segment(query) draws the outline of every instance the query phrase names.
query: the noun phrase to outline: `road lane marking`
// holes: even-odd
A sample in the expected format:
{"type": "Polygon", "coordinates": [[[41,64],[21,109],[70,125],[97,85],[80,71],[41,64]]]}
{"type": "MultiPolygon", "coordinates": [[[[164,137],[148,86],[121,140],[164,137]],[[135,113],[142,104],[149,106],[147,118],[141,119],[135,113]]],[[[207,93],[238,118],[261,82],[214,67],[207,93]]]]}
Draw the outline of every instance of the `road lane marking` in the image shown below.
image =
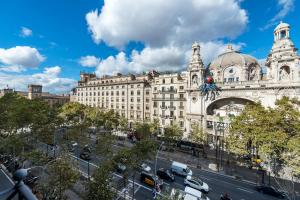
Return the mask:
{"type": "Polygon", "coordinates": [[[252,191],[250,191],[244,188],[242,188],[238,187],[237,189],[242,191],[250,193],[255,193],[252,191]]]}
{"type": "Polygon", "coordinates": [[[7,174],[1,169],[0,169],[2,172],[10,182],[11,183],[12,183],[14,187],[15,184],[7,174]]]}

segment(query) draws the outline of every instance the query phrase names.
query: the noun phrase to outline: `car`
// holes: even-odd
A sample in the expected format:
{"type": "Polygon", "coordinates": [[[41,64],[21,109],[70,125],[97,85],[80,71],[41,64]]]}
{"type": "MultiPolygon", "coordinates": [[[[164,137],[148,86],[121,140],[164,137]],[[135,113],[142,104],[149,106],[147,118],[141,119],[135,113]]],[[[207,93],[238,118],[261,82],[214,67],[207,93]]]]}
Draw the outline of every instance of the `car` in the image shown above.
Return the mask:
{"type": "Polygon", "coordinates": [[[115,167],[117,172],[120,173],[124,173],[125,169],[126,171],[126,166],[125,165],[121,163],[117,163],[116,167],[115,167]]]}
{"type": "Polygon", "coordinates": [[[140,178],[141,182],[142,182],[154,188],[156,186],[160,190],[162,189],[163,181],[156,176],[150,173],[146,172],[142,171],[144,172],[141,172],[141,174],[140,178]]]}
{"type": "Polygon", "coordinates": [[[90,153],[92,152],[90,146],[89,145],[85,145],[82,150],[82,151],[90,153]]]}
{"type": "Polygon", "coordinates": [[[188,186],[196,189],[200,191],[207,192],[205,193],[209,192],[209,186],[204,182],[198,178],[190,177],[192,176],[187,176],[184,180],[185,187],[186,186],[188,186]]]}
{"type": "Polygon", "coordinates": [[[85,151],[84,151],[80,154],[80,158],[84,160],[89,160],[87,161],[91,160],[91,158],[90,153],[89,153],[85,151]]]}
{"type": "Polygon", "coordinates": [[[259,185],[255,187],[257,188],[255,189],[259,192],[263,192],[262,193],[277,197],[282,198],[282,199],[285,198],[285,194],[284,193],[279,191],[275,188],[271,186],[265,185],[259,185]]]}
{"type": "Polygon", "coordinates": [[[171,172],[170,170],[162,168],[161,168],[159,169],[158,169],[156,173],[159,178],[170,181],[174,182],[175,181],[175,177],[171,172]]]}
{"type": "Polygon", "coordinates": [[[70,152],[75,152],[75,150],[78,145],[78,143],[74,141],[72,141],[68,146],[69,153],[70,152]]]}
{"type": "Polygon", "coordinates": [[[205,194],[200,191],[195,189],[188,186],[186,186],[184,192],[189,195],[184,197],[186,198],[183,200],[194,200],[196,196],[196,199],[199,200],[210,200],[205,194]]]}
{"type": "Polygon", "coordinates": [[[192,176],[192,170],[189,169],[187,165],[179,162],[173,161],[171,165],[171,172],[174,174],[186,177],[187,176],[192,176]]]}
{"type": "Polygon", "coordinates": [[[144,171],[149,173],[151,171],[151,167],[145,163],[142,163],[140,166],[141,171],[144,171]]]}

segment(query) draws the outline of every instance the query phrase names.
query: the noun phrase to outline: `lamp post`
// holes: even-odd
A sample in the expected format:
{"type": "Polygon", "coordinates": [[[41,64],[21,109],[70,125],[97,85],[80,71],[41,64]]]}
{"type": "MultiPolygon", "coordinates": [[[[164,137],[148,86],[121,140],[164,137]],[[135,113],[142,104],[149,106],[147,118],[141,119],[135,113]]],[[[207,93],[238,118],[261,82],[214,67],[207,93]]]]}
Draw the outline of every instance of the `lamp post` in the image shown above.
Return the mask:
{"type": "MultiPolygon", "coordinates": [[[[154,176],[156,177],[157,166],[157,162],[159,151],[160,151],[162,146],[164,143],[163,141],[162,141],[156,153],[155,161],[154,176]]],[[[155,186],[154,191],[155,189],[155,194],[156,194],[157,180],[155,180],[155,186]]]]}

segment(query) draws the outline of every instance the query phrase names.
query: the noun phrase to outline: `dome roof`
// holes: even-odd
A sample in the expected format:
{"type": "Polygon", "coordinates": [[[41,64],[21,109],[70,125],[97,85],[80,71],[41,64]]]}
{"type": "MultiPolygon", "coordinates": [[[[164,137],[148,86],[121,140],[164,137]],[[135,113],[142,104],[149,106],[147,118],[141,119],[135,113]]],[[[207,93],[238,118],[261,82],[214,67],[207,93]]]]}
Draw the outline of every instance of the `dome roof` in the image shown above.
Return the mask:
{"type": "Polygon", "coordinates": [[[210,68],[220,68],[218,67],[224,68],[226,67],[235,65],[240,66],[245,66],[254,63],[258,63],[256,59],[254,57],[244,54],[241,53],[232,49],[232,46],[228,46],[228,48],[225,53],[224,53],[220,55],[210,63],[210,68]]]}
{"type": "Polygon", "coordinates": [[[281,21],[277,26],[275,29],[275,31],[279,29],[288,28],[290,27],[290,25],[286,23],[284,23],[281,21]]]}

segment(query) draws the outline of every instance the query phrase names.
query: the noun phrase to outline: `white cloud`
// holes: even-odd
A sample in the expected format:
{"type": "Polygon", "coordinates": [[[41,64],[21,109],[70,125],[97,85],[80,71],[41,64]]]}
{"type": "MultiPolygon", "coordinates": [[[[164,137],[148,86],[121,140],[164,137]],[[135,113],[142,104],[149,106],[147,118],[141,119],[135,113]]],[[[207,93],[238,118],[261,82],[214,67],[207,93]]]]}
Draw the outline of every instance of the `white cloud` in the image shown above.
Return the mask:
{"type": "Polygon", "coordinates": [[[39,84],[43,85],[43,90],[46,91],[50,91],[56,93],[68,93],[76,84],[76,80],[68,78],[63,78],[59,76],[61,72],[61,67],[57,66],[53,66],[55,67],[50,67],[43,69],[45,70],[41,73],[37,73],[32,75],[25,75],[19,74],[17,75],[13,74],[9,74],[0,72],[0,88],[4,88],[7,85],[12,88],[17,89],[15,90],[27,91],[27,88],[28,84],[39,84]]]}
{"type": "Polygon", "coordinates": [[[28,67],[35,68],[39,66],[39,64],[45,60],[45,57],[41,55],[37,49],[27,46],[16,46],[16,47],[5,49],[0,48],[0,63],[2,63],[5,65],[14,65],[24,67],[28,67]]]}
{"type": "Polygon", "coordinates": [[[27,37],[32,36],[33,33],[32,30],[26,27],[21,27],[20,36],[23,37],[27,37]]]}
{"type": "Polygon", "coordinates": [[[10,66],[0,66],[0,71],[7,72],[15,72],[19,73],[27,70],[25,68],[21,66],[12,65],[10,66]]]}
{"type": "MultiPolygon", "coordinates": [[[[177,47],[173,46],[157,48],[146,47],[140,52],[133,50],[130,55],[127,55],[123,52],[118,53],[116,56],[110,56],[100,62],[96,69],[96,73],[98,76],[109,75],[115,74],[119,72],[124,73],[140,73],[144,71],[149,71],[154,69],[158,71],[174,71],[185,70],[188,64],[189,60],[191,56],[191,45],[184,45],[186,46],[177,47]]],[[[203,42],[200,44],[201,48],[201,56],[205,64],[207,64],[213,60],[216,56],[224,52],[227,46],[227,45],[219,41],[214,42],[203,42]]],[[[233,46],[235,50],[239,50],[244,44],[234,44],[233,46]]]]}
{"type": "Polygon", "coordinates": [[[226,37],[233,38],[240,34],[244,29],[248,21],[247,12],[243,9],[241,9],[237,0],[183,0],[153,0],[149,1],[143,0],[105,0],[100,13],[97,9],[86,14],[86,18],[88,26],[93,38],[96,43],[105,42],[107,45],[119,48],[123,48],[131,41],[141,42],[150,47],[174,46],[180,46],[186,44],[190,44],[195,40],[205,42],[220,39],[226,37]]]}
{"type": "Polygon", "coordinates": [[[278,22],[278,21],[283,19],[286,15],[294,9],[294,0],[277,0],[278,7],[281,9],[279,11],[273,18],[272,17],[264,27],[260,28],[261,31],[265,30],[279,23],[278,22]]]}
{"type": "Polygon", "coordinates": [[[88,55],[88,56],[81,57],[79,60],[79,64],[85,67],[96,67],[100,62],[100,58],[96,58],[98,57],[88,55]]]}
{"type": "Polygon", "coordinates": [[[278,0],[278,4],[281,9],[271,20],[273,22],[284,18],[289,12],[293,10],[294,6],[294,0],[278,0]]]}
{"type": "MultiPolygon", "coordinates": [[[[122,52],[120,52],[116,55],[101,60],[96,69],[96,74],[100,76],[105,74],[109,74],[134,72],[138,73],[154,69],[161,71],[170,70],[174,71],[186,69],[191,53],[191,46],[194,41],[199,41],[201,44],[201,52],[203,59],[206,64],[210,62],[215,56],[224,50],[225,44],[220,40],[224,38],[233,38],[242,33],[246,26],[248,21],[248,17],[246,11],[240,7],[240,0],[213,0],[209,1],[205,0],[153,0],[149,1],[143,0],[105,0],[101,12],[97,9],[86,14],[86,19],[89,30],[95,43],[99,43],[103,42],[109,46],[115,47],[119,49],[124,49],[129,42],[141,42],[145,47],[139,52],[133,49],[129,56],[122,52]]],[[[237,48],[241,47],[240,43],[237,48]]]]}

